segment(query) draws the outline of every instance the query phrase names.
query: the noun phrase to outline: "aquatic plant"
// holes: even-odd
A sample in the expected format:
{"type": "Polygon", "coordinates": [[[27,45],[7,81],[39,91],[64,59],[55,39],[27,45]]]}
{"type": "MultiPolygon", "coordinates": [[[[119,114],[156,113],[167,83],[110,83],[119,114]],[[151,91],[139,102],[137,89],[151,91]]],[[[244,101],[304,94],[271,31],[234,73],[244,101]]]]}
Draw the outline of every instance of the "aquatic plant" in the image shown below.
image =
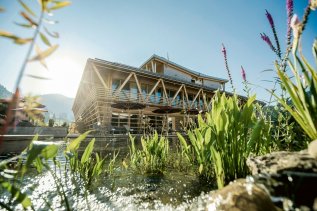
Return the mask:
{"type": "MultiPolygon", "coordinates": [[[[21,204],[24,209],[28,208],[32,208],[34,210],[31,199],[26,193],[21,191],[23,186],[23,178],[26,173],[30,168],[32,166],[36,167],[37,172],[41,174],[44,170],[49,172],[54,180],[57,191],[56,191],[59,196],[61,201],[64,205],[66,210],[71,210],[69,201],[70,197],[66,193],[66,188],[63,181],[61,176],[58,176],[57,172],[61,172],[61,165],[56,159],[57,154],[58,150],[58,146],[54,144],[49,144],[42,142],[37,141],[38,135],[33,138],[32,142],[22,154],[14,158],[10,159],[6,161],[2,161],[0,165],[1,169],[4,165],[4,170],[0,174],[4,177],[0,177],[1,188],[7,191],[11,195],[10,200],[4,203],[1,201],[0,206],[8,210],[12,210],[12,207],[16,206],[17,204],[21,204]],[[8,169],[6,164],[14,159],[19,159],[18,164],[15,169],[8,169]],[[53,170],[49,162],[53,162],[55,166],[53,170]],[[8,172],[4,175],[3,172],[8,172]],[[24,161],[21,160],[25,157],[24,161]]],[[[45,201],[47,200],[43,199],[45,201]]]]}
{"type": "Polygon", "coordinates": [[[169,152],[169,144],[168,139],[163,136],[159,137],[157,132],[155,131],[153,135],[150,135],[145,137],[141,136],[141,141],[142,149],[136,149],[135,138],[129,135],[131,143],[130,148],[130,161],[132,168],[139,170],[143,173],[158,174],[163,174],[168,162],[169,152]]]}
{"type": "MultiPolygon", "coordinates": [[[[194,165],[198,167],[196,171],[201,177],[203,179],[207,180],[207,182],[214,178],[213,160],[211,153],[211,148],[214,142],[210,138],[211,132],[211,128],[208,129],[208,131],[201,131],[200,128],[195,128],[197,129],[189,130],[187,133],[190,143],[189,145],[184,137],[180,133],[176,133],[179,139],[181,144],[181,154],[190,162],[194,165]]],[[[200,119],[202,117],[199,115],[200,119]]]]}
{"type": "Polygon", "coordinates": [[[85,183],[86,187],[87,186],[91,185],[92,181],[103,172],[103,168],[105,163],[105,158],[101,159],[100,155],[97,153],[95,153],[95,158],[92,157],[92,153],[94,148],[95,139],[94,138],[89,142],[84,151],[84,152],[81,157],[78,154],[78,148],[79,148],[82,141],[86,139],[87,135],[92,131],[87,131],[86,133],[82,134],[74,140],[70,141],[66,148],[65,155],[68,161],[69,161],[70,167],[73,173],[78,174],[79,174],[85,183]]]}
{"type": "Polygon", "coordinates": [[[268,151],[270,139],[270,126],[265,121],[262,115],[260,106],[256,106],[255,101],[255,96],[250,97],[246,102],[240,102],[237,96],[228,97],[218,92],[214,95],[211,111],[206,113],[204,118],[198,114],[198,127],[193,131],[188,131],[188,135],[191,145],[188,145],[182,135],[177,134],[183,147],[184,152],[189,154],[191,161],[199,165],[198,170],[199,174],[210,179],[214,172],[217,179],[218,188],[222,187],[229,182],[240,177],[245,177],[248,173],[248,169],[246,165],[246,158],[252,154],[256,155],[268,151]],[[192,157],[191,153],[195,154],[192,157]]]}
{"type": "MultiPolygon", "coordinates": [[[[57,159],[57,155],[59,148],[57,145],[45,142],[37,141],[38,137],[37,134],[28,148],[20,155],[15,158],[20,159],[17,165],[14,169],[8,168],[7,164],[14,158],[5,161],[1,161],[0,166],[0,187],[1,193],[7,192],[10,196],[10,199],[4,202],[0,201],[0,207],[4,208],[11,211],[17,204],[21,204],[23,208],[30,208],[34,209],[32,203],[31,199],[28,194],[33,191],[27,189],[27,193],[22,191],[25,187],[23,181],[24,175],[28,172],[31,167],[35,167],[38,173],[48,172],[52,179],[55,186],[54,189],[60,198],[61,203],[59,206],[67,210],[71,210],[75,196],[79,197],[77,188],[83,193],[88,207],[90,206],[87,199],[89,187],[96,178],[103,173],[112,174],[115,168],[115,163],[118,153],[115,153],[109,162],[108,168],[105,170],[105,163],[106,158],[101,158],[97,152],[92,157],[95,139],[92,139],[89,143],[80,157],[78,154],[78,150],[82,141],[86,139],[90,131],[88,131],[68,143],[64,152],[66,160],[66,162],[62,163],[57,159]],[[75,189],[71,189],[70,185],[75,187],[75,189]]],[[[45,203],[47,207],[51,207],[51,203],[44,198],[41,198],[45,203]]]]}

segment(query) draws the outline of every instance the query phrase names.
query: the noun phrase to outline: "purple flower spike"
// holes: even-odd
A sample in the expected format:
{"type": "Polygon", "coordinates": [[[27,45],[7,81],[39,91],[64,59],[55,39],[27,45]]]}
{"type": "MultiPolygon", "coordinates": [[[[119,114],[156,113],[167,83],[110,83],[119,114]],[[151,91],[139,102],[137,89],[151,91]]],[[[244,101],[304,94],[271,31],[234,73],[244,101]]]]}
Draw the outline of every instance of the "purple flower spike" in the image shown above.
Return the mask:
{"type": "Polygon", "coordinates": [[[242,65],[241,68],[241,74],[244,82],[246,82],[246,74],[244,69],[242,65]]]}
{"type": "Polygon", "coordinates": [[[287,0],[287,12],[288,16],[292,16],[293,10],[293,0],[287,0]]]}
{"type": "Polygon", "coordinates": [[[261,32],[260,35],[262,39],[263,40],[267,43],[274,53],[275,51],[276,53],[276,50],[271,41],[269,37],[264,33],[262,34],[261,32]]]}
{"type": "Polygon", "coordinates": [[[271,14],[266,10],[266,15],[269,22],[272,28],[275,27],[274,24],[274,22],[271,14]]]}
{"type": "Polygon", "coordinates": [[[293,14],[293,6],[294,8],[293,0],[286,0],[287,18],[287,45],[290,45],[291,41],[291,21],[293,14]]]}
{"type": "MultiPolygon", "coordinates": [[[[274,48],[274,51],[281,60],[281,53],[280,46],[276,31],[272,15],[266,10],[266,16],[268,20],[272,30],[274,37],[276,45],[276,48],[274,48]]],[[[262,39],[264,38],[261,35],[262,39]]],[[[265,41],[269,44],[266,40],[265,41]]],[[[271,45],[270,47],[272,48],[271,45]]]]}
{"type": "Polygon", "coordinates": [[[233,92],[235,92],[235,89],[233,85],[233,82],[230,70],[228,64],[227,54],[226,49],[223,43],[222,45],[222,52],[224,57],[225,65],[229,79],[233,92]]]}
{"type": "Polygon", "coordinates": [[[222,54],[223,52],[225,59],[227,57],[225,45],[224,47],[224,44],[222,44],[222,54]]]}

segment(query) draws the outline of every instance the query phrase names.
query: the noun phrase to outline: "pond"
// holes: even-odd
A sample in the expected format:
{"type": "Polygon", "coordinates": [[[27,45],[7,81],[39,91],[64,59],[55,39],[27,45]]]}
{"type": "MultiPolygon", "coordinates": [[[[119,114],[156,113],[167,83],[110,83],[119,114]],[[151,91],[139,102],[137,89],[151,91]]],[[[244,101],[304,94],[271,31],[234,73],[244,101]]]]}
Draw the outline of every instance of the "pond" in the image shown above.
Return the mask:
{"type": "MultiPolygon", "coordinates": [[[[179,210],[183,210],[187,208],[191,205],[193,200],[204,193],[216,188],[201,182],[192,168],[181,170],[177,168],[170,167],[165,170],[163,175],[145,175],[130,168],[126,168],[122,165],[122,161],[128,158],[130,140],[126,138],[113,138],[105,139],[97,138],[95,144],[95,150],[103,156],[113,157],[113,153],[119,153],[113,173],[111,175],[101,174],[86,191],[80,178],[73,178],[69,170],[64,168],[66,160],[64,154],[64,150],[66,146],[65,142],[61,140],[53,140],[60,146],[57,158],[63,168],[55,170],[60,179],[64,187],[58,187],[51,173],[47,171],[38,174],[35,168],[31,169],[24,178],[22,190],[27,192],[31,199],[35,210],[62,209],[66,209],[57,190],[63,188],[67,196],[71,208],[77,210],[179,210]]],[[[170,140],[171,152],[176,150],[176,140],[170,140]]],[[[8,201],[8,196],[2,194],[1,199],[2,203],[8,201]]],[[[83,142],[79,150],[82,153],[87,143],[83,142]]],[[[19,204],[16,209],[23,209],[19,204]]],[[[52,170],[55,168],[51,161],[52,170]]]]}

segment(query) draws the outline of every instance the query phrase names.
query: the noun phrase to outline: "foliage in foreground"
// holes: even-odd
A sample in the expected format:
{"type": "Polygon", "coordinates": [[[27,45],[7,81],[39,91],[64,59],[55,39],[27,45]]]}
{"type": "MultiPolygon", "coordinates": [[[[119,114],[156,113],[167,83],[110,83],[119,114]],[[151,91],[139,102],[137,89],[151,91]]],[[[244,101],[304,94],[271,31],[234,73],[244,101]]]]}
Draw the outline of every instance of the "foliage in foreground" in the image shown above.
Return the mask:
{"type": "Polygon", "coordinates": [[[136,149],[135,138],[130,135],[131,146],[130,147],[130,161],[132,165],[132,168],[137,169],[142,171],[142,173],[147,173],[162,174],[167,166],[169,153],[169,144],[168,139],[163,136],[159,137],[155,130],[154,134],[146,137],[141,137],[142,149],[136,149]]]}
{"type": "MultiPolygon", "coordinates": [[[[55,187],[51,187],[59,195],[61,205],[53,205],[67,210],[71,210],[76,196],[79,197],[79,194],[84,194],[88,208],[90,203],[87,200],[88,189],[94,180],[103,173],[111,174],[114,169],[114,163],[118,154],[115,153],[113,158],[111,159],[107,169],[105,170],[105,158],[101,159],[98,153],[96,153],[94,158],[92,155],[94,147],[94,139],[91,140],[85,149],[81,157],[78,155],[78,151],[80,144],[87,136],[89,131],[69,142],[64,152],[67,163],[59,162],[57,158],[57,154],[59,149],[57,145],[39,141],[37,141],[37,136],[35,136],[29,147],[25,150],[24,155],[19,155],[19,161],[17,166],[13,169],[8,167],[9,161],[2,161],[0,164],[0,186],[1,194],[9,194],[9,201],[0,201],[0,207],[9,210],[11,210],[19,204],[24,208],[30,208],[34,209],[31,198],[28,194],[31,192],[24,192],[21,190],[26,188],[23,184],[23,176],[28,172],[31,167],[35,167],[39,174],[42,174],[46,172],[50,175],[54,182],[55,187]]],[[[43,195],[41,199],[45,202],[46,205],[39,205],[52,209],[51,202],[46,199],[43,195]]]]}
{"type": "MultiPolygon", "coordinates": [[[[308,136],[309,136],[311,140],[317,139],[317,70],[313,68],[302,54],[299,56],[297,55],[297,51],[295,48],[293,55],[293,62],[289,60],[288,63],[291,69],[295,79],[295,83],[277,64],[276,66],[277,72],[292,102],[293,106],[288,105],[287,102],[280,98],[275,95],[279,101],[285,108],[294,118],[303,129],[308,136]]],[[[317,40],[315,40],[313,47],[313,54],[317,64],[317,40]]]]}
{"type": "Polygon", "coordinates": [[[270,138],[270,126],[267,124],[262,116],[260,107],[255,104],[255,96],[248,99],[248,101],[241,105],[236,95],[232,97],[227,97],[223,94],[217,92],[213,100],[212,110],[206,113],[204,120],[200,114],[198,117],[198,127],[192,131],[188,131],[188,135],[191,145],[188,145],[182,135],[178,134],[180,140],[183,148],[183,153],[187,154],[190,161],[199,166],[199,174],[208,179],[212,178],[214,172],[216,176],[219,189],[229,182],[238,178],[245,177],[248,173],[248,168],[246,165],[246,158],[252,154],[256,155],[264,152],[268,150],[270,138]]]}
{"type": "Polygon", "coordinates": [[[307,143],[309,143],[309,138],[300,126],[291,115],[281,104],[278,104],[274,106],[267,106],[263,108],[263,110],[267,117],[267,121],[269,121],[271,125],[271,133],[272,141],[270,146],[271,150],[283,151],[287,150],[288,151],[297,151],[302,150],[307,148],[307,143]]]}
{"type": "Polygon", "coordinates": [[[76,174],[77,173],[78,173],[85,183],[86,186],[89,186],[96,177],[102,173],[102,170],[104,165],[105,159],[100,159],[100,157],[97,152],[95,155],[95,159],[91,156],[93,151],[95,140],[96,139],[92,139],[87,146],[83,154],[80,159],[78,153],[78,149],[80,145],[81,142],[85,139],[89,132],[90,131],[88,131],[77,138],[71,141],[67,146],[65,154],[66,157],[69,162],[71,171],[76,174]]]}

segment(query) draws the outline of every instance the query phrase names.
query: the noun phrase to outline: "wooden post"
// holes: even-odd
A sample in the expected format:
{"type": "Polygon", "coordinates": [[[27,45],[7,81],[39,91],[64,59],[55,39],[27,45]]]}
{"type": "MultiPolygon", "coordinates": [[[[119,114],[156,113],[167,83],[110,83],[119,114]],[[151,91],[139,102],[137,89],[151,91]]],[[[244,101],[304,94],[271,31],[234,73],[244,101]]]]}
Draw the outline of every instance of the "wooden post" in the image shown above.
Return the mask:
{"type": "Polygon", "coordinates": [[[168,97],[165,85],[164,81],[161,79],[160,79],[162,83],[163,90],[166,98],[167,103],[170,107],[171,104],[169,100],[169,97],[168,97]]]}
{"type": "Polygon", "coordinates": [[[142,94],[142,90],[139,82],[137,77],[135,73],[133,73],[136,83],[138,88],[139,94],[141,101],[144,101],[142,94]]]}
{"type": "Polygon", "coordinates": [[[185,85],[184,84],[184,89],[186,98],[187,102],[186,100],[187,107],[190,107],[190,103],[189,102],[187,90],[185,85]]]}

